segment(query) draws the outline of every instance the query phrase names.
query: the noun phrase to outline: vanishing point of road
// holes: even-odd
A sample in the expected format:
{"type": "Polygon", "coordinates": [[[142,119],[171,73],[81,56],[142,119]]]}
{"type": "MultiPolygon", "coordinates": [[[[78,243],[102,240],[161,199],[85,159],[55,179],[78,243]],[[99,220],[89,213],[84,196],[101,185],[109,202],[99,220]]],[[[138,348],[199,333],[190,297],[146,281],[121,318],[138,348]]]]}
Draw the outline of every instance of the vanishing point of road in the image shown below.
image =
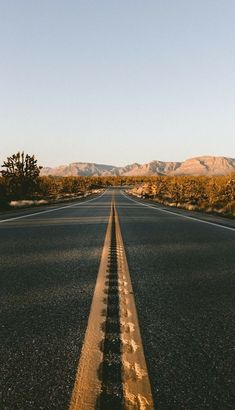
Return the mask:
{"type": "Polygon", "coordinates": [[[84,389],[83,402],[89,383],[83,383],[81,375],[90,380],[99,392],[100,385],[103,393],[96,400],[97,409],[108,409],[109,385],[121,384],[119,390],[112,389],[111,410],[117,408],[171,410],[223,410],[235,408],[234,385],[234,310],[235,222],[212,216],[200,216],[183,211],[176,211],[129,197],[115,188],[93,199],[70,204],[31,210],[24,210],[0,215],[0,384],[0,410],[63,410],[79,408],[76,387],[84,389]],[[98,354],[93,344],[94,340],[100,350],[98,354]],[[86,363],[91,370],[86,374],[86,363]],[[98,363],[101,356],[106,359],[98,363]],[[135,391],[136,385],[142,393],[135,391]]]}

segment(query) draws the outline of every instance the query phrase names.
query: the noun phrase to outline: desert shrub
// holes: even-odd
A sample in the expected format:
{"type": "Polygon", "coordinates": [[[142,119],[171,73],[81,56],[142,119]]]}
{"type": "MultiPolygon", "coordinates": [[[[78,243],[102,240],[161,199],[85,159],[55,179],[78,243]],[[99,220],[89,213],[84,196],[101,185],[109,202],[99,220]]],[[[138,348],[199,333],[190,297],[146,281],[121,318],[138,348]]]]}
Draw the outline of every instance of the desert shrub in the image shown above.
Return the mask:
{"type": "Polygon", "coordinates": [[[163,176],[154,177],[143,184],[136,185],[132,191],[135,194],[154,199],[155,201],[169,205],[180,206],[187,209],[196,210],[203,210],[226,213],[234,216],[235,186],[235,174],[221,176],[202,177],[192,176],[163,176]]]}

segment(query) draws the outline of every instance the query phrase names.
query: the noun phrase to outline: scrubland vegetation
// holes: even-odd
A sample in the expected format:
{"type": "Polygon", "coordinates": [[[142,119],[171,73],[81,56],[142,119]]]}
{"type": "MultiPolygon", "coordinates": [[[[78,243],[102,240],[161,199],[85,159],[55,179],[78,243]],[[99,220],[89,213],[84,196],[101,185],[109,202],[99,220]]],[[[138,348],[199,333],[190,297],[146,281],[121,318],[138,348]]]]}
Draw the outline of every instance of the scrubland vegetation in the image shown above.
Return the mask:
{"type": "Polygon", "coordinates": [[[124,187],[130,194],[149,199],[165,205],[178,207],[190,210],[213,212],[231,217],[235,216],[235,174],[223,176],[204,177],[182,176],[155,176],[145,177],[109,176],[103,177],[99,176],[87,177],[76,176],[64,177],[40,176],[40,171],[41,167],[37,165],[37,161],[34,156],[18,152],[12,156],[7,158],[2,167],[0,182],[0,209],[6,209],[19,206],[39,205],[43,204],[80,198],[98,192],[107,187],[118,186],[124,187]]]}
{"type": "Polygon", "coordinates": [[[235,216],[235,174],[230,174],[232,175],[222,176],[203,177],[181,176],[174,177],[164,176],[154,177],[142,184],[138,184],[129,192],[137,196],[151,199],[161,204],[197,211],[211,212],[225,215],[226,216],[235,216]]]}
{"type": "Polygon", "coordinates": [[[21,193],[19,189],[11,185],[9,180],[5,177],[0,177],[0,207],[5,208],[11,206],[36,204],[40,204],[74,199],[88,195],[108,187],[117,186],[122,186],[130,193],[139,197],[146,198],[168,206],[173,206],[190,210],[213,212],[230,216],[235,216],[235,174],[227,176],[209,177],[198,177],[184,176],[170,177],[166,176],[148,177],[56,177],[47,176],[38,177],[31,191],[21,193]]]}
{"type": "Polygon", "coordinates": [[[60,202],[79,198],[96,193],[98,188],[94,186],[90,178],[85,177],[38,177],[32,188],[26,192],[22,190],[20,185],[18,185],[16,190],[15,186],[7,178],[3,177],[0,178],[0,208],[7,209],[14,207],[18,207],[36,205],[40,205],[57,202],[60,202]]]}
{"type": "Polygon", "coordinates": [[[56,201],[69,200],[75,198],[86,196],[89,194],[96,193],[105,188],[115,186],[133,186],[137,184],[145,183],[146,179],[137,177],[136,178],[124,177],[88,177],[76,176],[62,177],[46,176],[38,177],[29,183],[28,179],[16,177],[11,178],[11,177],[2,176],[0,179],[0,208],[6,208],[10,204],[14,206],[29,205],[33,203],[39,205],[56,201]]]}
{"type": "Polygon", "coordinates": [[[16,207],[39,205],[75,199],[83,197],[97,192],[93,183],[92,179],[79,177],[40,177],[40,171],[42,167],[38,166],[37,161],[34,156],[26,155],[22,152],[18,152],[10,156],[3,162],[0,180],[0,209],[10,209],[16,207]]]}

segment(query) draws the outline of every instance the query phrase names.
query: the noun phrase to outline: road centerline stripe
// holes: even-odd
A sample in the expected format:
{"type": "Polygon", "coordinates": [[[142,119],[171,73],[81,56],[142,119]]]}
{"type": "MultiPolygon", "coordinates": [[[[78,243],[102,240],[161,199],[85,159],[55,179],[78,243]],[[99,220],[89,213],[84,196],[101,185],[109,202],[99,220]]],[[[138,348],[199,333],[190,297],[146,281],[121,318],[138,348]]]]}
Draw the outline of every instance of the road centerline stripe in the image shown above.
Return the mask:
{"type": "Polygon", "coordinates": [[[105,410],[109,409],[146,410],[153,410],[154,408],[149,378],[144,355],[134,297],[117,211],[113,200],[103,249],[86,332],[80,358],[69,410],[89,410],[94,409],[105,410]]]}

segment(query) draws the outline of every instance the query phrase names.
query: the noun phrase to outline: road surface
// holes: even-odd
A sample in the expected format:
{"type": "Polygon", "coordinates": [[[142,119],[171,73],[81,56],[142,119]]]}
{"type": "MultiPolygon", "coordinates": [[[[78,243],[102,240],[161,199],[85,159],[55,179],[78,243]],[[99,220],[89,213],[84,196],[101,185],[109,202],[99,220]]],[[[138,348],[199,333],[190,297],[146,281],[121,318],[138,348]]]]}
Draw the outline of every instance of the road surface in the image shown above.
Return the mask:
{"type": "MultiPolygon", "coordinates": [[[[221,410],[234,408],[234,304],[235,230],[234,221],[228,222],[211,217],[206,221],[183,217],[193,215],[186,212],[166,212],[153,205],[124,196],[120,191],[115,190],[115,202],[118,215],[133,288],[143,346],[155,408],[161,410],[184,409],[188,410],[203,409],[221,410]]],[[[0,325],[1,333],[0,408],[4,410],[54,409],[61,410],[68,409],[73,389],[85,334],[109,217],[113,191],[109,190],[100,197],[84,202],[32,211],[26,210],[5,216],[1,214],[0,233],[0,282],[1,312],[0,325]]]]}

